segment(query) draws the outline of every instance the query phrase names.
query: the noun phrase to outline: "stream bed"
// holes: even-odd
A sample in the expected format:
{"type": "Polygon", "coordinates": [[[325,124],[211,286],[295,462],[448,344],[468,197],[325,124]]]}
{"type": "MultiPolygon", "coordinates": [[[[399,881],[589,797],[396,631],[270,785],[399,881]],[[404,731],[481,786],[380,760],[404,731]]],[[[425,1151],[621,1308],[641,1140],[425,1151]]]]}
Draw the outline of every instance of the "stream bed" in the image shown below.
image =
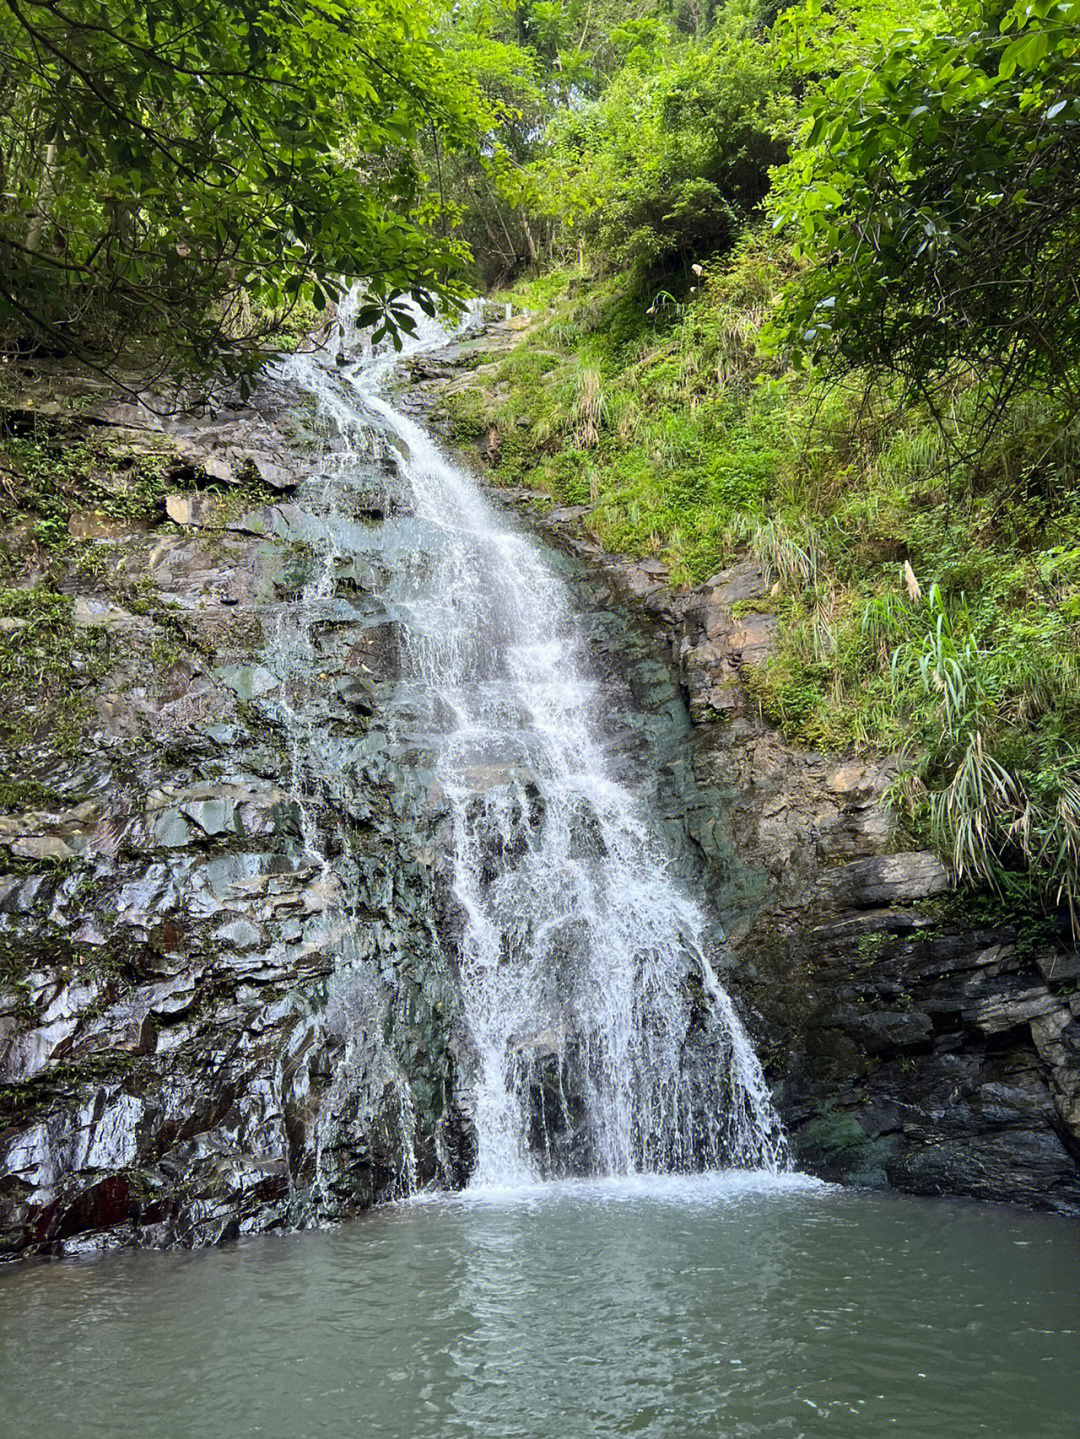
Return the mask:
{"type": "Polygon", "coordinates": [[[417,1200],[378,1209],[334,1231],[250,1240],[222,1252],[118,1254],[60,1264],[29,1263],[0,1272],[0,1434],[72,1439],[241,1439],[570,1439],[615,1435],[694,1439],[821,1435],[912,1439],[1072,1439],[1080,1409],[1080,1230],[1069,1220],[1008,1209],[838,1190],[795,1175],[726,1174],[551,1184],[417,1200]]]}

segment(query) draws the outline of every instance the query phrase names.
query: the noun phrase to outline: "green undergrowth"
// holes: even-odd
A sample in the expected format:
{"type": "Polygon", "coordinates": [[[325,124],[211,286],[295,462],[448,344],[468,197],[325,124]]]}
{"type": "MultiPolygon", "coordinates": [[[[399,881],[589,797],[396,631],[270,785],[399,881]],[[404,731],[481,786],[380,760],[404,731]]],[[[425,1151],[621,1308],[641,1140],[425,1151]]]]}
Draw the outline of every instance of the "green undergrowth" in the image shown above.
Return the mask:
{"type": "Polygon", "coordinates": [[[119,437],[104,427],[85,436],[66,423],[41,419],[22,429],[5,429],[0,408],[0,574],[9,579],[19,571],[47,559],[69,558],[92,572],[95,541],[78,538],[79,522],[164,523],[167,494],[197,488],[222,495],[222,522],[243,505],[281,498],[253,470],[235,485],[194,474],[183,466],[169,440],[155,436],[119,437]]]}
{"type": "MultiPolygon", "coordinates": [[[[102,629],[75,625],[72,598],[53,589],[46,580],[30,586],[0,587],[0,759],[7,776],[15,775],[28,747],[44,740],[55,753],[76,753],[83,739],[87,688],[107,673],[112,655],[112,638],[102,629]]],[[[12,779],[8,787],[15,797],[19,787],[12,779]]]]}
{"type": "Polygon", "coordinates": [[[762,332],[795,263],[782,245],[758,233],[728,261],[711,264],[682,293],[627,288],[627,281],[594,282],[560,271],[509,296],[543,315],[542,322],[484,383],[451,401],[456,436],[465,442],[498,431],[494,482],[531,488],[563,504],[588,506],[583,525],[609,551],[662,559],[675,586],[697,584],[741,558],[754,557],[764,570],[779,636],[771,659],[742,675],[762,714],[796,741],[824,749],[903,754],[902,769],[889,797],[917,839],[937,845],[960,879],[1015,895],[1018,884],[1074,918],[1080,903],[1080,498],[1075,481],[1080,435],[1060,428],[1027,395],[1016,395],[977,455],[958,455],[955,440],[980,398],[974,382],[957,383],[944,427],[893,389],[867,386],[857,374],[834,384],[781,366],[762,344],[762,332]]]}
{"type": "Polygon", "coordinates": [[[71,539],[68,527],[72,517],[87,511],[109,520],[140,520],[157,518],[167,491],[166,474],[176,458],[165,442],[135,446],[110,438],[74,438],[66,425],[40,422],[27,433],[8,434],[0,438],[0,524],[5,532],[5,548],[10,552],[12,531],[51,550],[67,547],[71,539]]]}

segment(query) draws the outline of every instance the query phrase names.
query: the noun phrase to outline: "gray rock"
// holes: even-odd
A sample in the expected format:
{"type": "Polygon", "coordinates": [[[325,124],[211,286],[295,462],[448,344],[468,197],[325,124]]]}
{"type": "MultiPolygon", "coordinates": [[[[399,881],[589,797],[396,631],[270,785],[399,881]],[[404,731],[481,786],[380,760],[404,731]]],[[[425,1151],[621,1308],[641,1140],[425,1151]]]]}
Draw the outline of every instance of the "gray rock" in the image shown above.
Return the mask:
{"type": "Polygon", "coordinates": [[[1061,1010],[1060,1001],[1041,985],[1019,993],[996,993],[965,1011],[964,1018],[987,1035],[998,1035],[1015,1028],[1027,1025],[1033,1020],[1057,1013],[1061,1010]]]}
{"type": "Polygon", "coordinates": [[[248,950],[262,943],[264,938],[262,930],[246,919],[240,918],[226,923],[213,932],[214,938],[224,942],[238,950],[248,950]]]}
{"type": "Polygon", "coordinates": [[[72,618],[75,625],[86,628],[102,628],[115,631],[150,628],[148,622],[142,617],[138,616],[106,599],[84,596],[76,596],[73,607],[72,618]]]}
{"type": "Polygon", "coordinates": [[[187,801],[180,805],[180,812],[207,835],[212,837],[228,833],[233,834],[243,833],[238,820],[236,802],[230,795],[221,797],[187,801]]]}
{"type": "Polygon", "coordinates": [[[854,861],[819,876],[822,888],[830,891],[835,900],[856,907],[869,907],[883,904],[908,903],[943,893],[950,887],[948,873],[936,855],[928,851],[913,853],[881,855],[854,861]]]}
{"type": "Polygon", "coordinates": [[[219,528],[224,522],[224,507],[221,500],[216,496],[194,492],[185,494],[167,494],[165,504],[167,517],[178,525],[200,528],[219,528]]]}
{"type": "Polygon", "coordinates": [[[12,841],[9,847],[12,854],[16,858],[32,860],[53,860],[58,861],[72,858],[75,852],[65,840],[55,835],[32,835],[21,837],[12,841]]]}
{"type": "Polygon", "coordinates": [[[215,671],[216,677],[242,700],[247,701],[259,698],[269,693],[278,686],[278,680],[271,672],[261,665],[223,666],[215,671]]]}
{"type": "Polygon", "coordinates": [[[191,832],[189,826],[178,809],[170,808],[160,813],[152,822],[152,833],[154,842],[164,848],[182,848],[191,842],[191,832]]]}
{"type": "Polygon", "coordinates": [[[1064,949],[1041,951],[1036,957],[1036,962],[1045,979],[1058,984],[1070,984],[1080,980],[1080,949],[1065,950],[1064,949]]]}

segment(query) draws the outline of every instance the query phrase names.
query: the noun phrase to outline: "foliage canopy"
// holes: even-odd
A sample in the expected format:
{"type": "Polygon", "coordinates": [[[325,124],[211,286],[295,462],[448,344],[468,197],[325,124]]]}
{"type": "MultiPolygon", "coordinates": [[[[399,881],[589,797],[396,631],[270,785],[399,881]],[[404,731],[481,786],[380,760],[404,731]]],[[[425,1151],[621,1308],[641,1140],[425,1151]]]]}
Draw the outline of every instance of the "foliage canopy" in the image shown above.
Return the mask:
{"type": "Polygon", "coordinates": [[[784,133],[791,121],[791,92],[767,35],[756,28],[746,5],[734,0],[719,16],[706,42],[671,47],[658,43],[635,45],[622,69],[597,100],[565,110],[549,126],[547,158],[539,173],[546,206],[608,268],[636,267],[656,273],[731,248],[768,191],[770,168],[785,158],[784,133]]]}
{"type": "MultiPolygon", "coordinates": [[[[1061,404],[1063,422],[1080,407],[1077,379],[1080,343],[1080,5],[1071,0],[1025,0],[1000,17],[1000,7],[981,0],[954,0],[938,26],[896,32],[877,41],[863,63],[836,74],[808,96],[801,141],[781,179],[775,205],[778,221],[790,225],[811,270],[788,295],[781,332],[795,353],[849,369],[898,372],[932,402],[961,371],[985,383],[974,438],[985,442],[1012,396],[1035,389],[1061,404]]],[[[817,0],[783,17],[790,34],[819,21],[817,0]]]]}
{"type": "Polygon", "coordinates": [[[132,326],[189,370],[243,370],[257,355],[266,317],[307,299],[319,310],[343,279],[363,278],[392,322],[404,292],[450,295],[464,253],[433,227],[437,207],[423,192],[414,149],[421,130],[435,126],[445,147],[472,143],[485,117],[475,87],[452,75],[429,33],[433,11],[410,0],[6,0],[0,7],[0,171],[5,199],[0,215],[0,325],[9,338],[82,351],[116,346],[132,326]]]}

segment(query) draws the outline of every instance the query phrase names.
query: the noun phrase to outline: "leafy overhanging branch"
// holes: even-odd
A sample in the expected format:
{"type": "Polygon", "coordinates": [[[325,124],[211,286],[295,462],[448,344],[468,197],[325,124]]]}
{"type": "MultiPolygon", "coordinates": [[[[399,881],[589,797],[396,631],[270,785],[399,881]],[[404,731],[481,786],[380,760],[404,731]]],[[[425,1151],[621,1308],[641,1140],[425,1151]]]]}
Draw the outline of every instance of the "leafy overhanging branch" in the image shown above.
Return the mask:
{"type": "Polygon", "coordinates": [[[420,132],[434,124],[447,148],[474,145],[488,120],[477,88],[450,71],[428,33],[435,12],[402,1],[256,0],[252,4],[154,0],[2,0],[0,7],[0,179],[5,197],[0,214],[0,341],[74,352],[97,364],[114,365],[133,329],[161,361],[189,372],[245,375],[259,363],[282,317],[300,302],[320,309],[347,284],[362,278],[388,332],[396,333],[407,295],[459,301],[465,248],[442,234],[415,157],[420,132]]]}

